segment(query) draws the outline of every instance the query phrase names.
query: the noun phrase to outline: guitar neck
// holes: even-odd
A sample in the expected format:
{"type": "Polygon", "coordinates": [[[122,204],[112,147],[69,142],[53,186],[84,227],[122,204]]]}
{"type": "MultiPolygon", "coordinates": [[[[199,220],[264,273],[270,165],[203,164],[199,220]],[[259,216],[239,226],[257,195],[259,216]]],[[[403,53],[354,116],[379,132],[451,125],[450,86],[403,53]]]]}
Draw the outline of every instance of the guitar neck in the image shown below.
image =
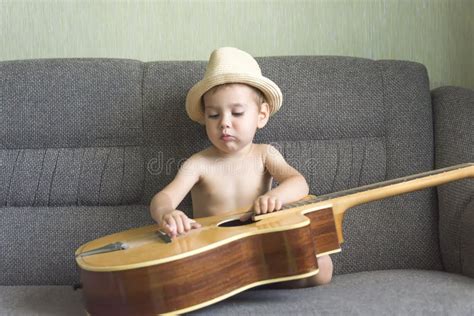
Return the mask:
{"type": "Polygon", "coordinates": [[[370,202],[427,188],[436,186],[470,177],[474,177],[474,163],[469,163],[431,171],[410,176],[396,179],[358,188],[357,192],[333,198],[331,202],[336,222],[336,228],[338,233],[338,237],[341,243],[343,241],[342,230],[342,221],[345,211],[349,208],[370,202]]]}
{"type": "MultiPolygon", "coordinates": [[[[355,188],[296,202],[285,205],[284,209],[292,210],[290,209],[296,209],[304,214],[319,210],[320,206],[331,207],[333,210],[339,242],[343,243],[342,225],[343,215],[347,209],[359,205],[378,200],[419,190],[426,188],[440,185],[465,178],[474,177],[474,163],[468,163],[444,168],[400,178],[355,188]]],[[[266,215],[255,216],[256,220],[279,213],[264,214],[266,215]]]]}

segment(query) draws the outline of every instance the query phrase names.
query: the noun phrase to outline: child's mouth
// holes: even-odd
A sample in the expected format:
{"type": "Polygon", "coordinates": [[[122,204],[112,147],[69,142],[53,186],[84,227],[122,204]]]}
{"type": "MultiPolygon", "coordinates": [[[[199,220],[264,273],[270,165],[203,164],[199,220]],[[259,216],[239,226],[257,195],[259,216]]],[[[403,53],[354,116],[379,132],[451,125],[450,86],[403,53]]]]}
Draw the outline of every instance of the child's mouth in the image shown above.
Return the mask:
{"type": "Polygon", "coordinates": [[[221,139],[224,141],[230,141],[235,139],[235,137],[233,136],[224,134],[224,135],[221,136],[221,139]]]}

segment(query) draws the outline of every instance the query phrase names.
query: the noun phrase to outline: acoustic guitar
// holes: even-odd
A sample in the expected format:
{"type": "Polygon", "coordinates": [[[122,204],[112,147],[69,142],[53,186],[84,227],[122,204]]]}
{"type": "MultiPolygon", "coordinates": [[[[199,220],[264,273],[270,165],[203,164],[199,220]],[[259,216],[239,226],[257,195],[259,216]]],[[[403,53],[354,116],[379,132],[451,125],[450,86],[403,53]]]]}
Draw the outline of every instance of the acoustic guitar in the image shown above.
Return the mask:
{"type": "Polygon", "coordinates": [[[342,222],[345,211],[353,206],[474,176],[474,162],[374,184],[318,197],[310,196],[297,202],[285,205],[281,211],[251,217],[246,223],[238,220],[246,212],[234,212],[230,214],[195,219],[203,226],[171,240],[159,230],[156,224],[109,235],[82,245],[76,252],[76,261],[80,269],[82,286],[87,312],[92,315],[125,315],[180,314],[201,308],[222,300],[250,288],[266,284],[310,277],[318,273],[317,256],[339,252],[343,241],[342,222]]]}

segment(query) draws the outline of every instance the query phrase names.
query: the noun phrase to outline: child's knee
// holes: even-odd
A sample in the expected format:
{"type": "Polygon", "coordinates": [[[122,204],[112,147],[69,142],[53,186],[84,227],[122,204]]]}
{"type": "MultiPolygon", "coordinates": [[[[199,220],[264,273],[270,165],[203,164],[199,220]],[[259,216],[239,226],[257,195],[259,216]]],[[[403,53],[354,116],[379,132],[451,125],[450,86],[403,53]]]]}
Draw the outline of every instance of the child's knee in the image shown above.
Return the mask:
{"type": "Polygon", "coordinates": [[[330,283],[332,279],[333,271],[333,264],[331,259],[329,255],[324,255],[326,256],[319,257],[317,258],[319,269],[319,273],[313,277],[314,286],[315,285],[324,285],[330,283]]]}
{"type": "Polygon", "coordinates": [[[295,280],[272,284],[260,287],[260,288],[264,289],[273,288],[271,289],[286,288],[303,288],[316,286],[328,284],[332,281],[333,267],[332,261],[328,254],[317,258],[319,268],[319,272],[313,276],[295,280]]]}
{"type": "Polygon", "coordinates": [[[333,267],[333,265],[331,257],[328,255],[323,255],[325,256],[317,257],[318,266],[320,270],[329,271],[330,271],[332,275],[333,267]]]}
{"type": "Polygon", "coordinates": [[[324,273],[318,273],[318,275],[314,276],[314,281],[313,279],[310,286],[325,285],[330,283],[332,279],[332,274],[324,273]]]}
{"type": "Polygon", "coordinates": [[[285,287],[294,288],[302,288],[328,284],[332,281],[333,268],[333,264],[331,258],[327,255],[317,258],[318,263],[319,271],[316,275],[302,279],[288,282],[284,282],[285,287]]]}

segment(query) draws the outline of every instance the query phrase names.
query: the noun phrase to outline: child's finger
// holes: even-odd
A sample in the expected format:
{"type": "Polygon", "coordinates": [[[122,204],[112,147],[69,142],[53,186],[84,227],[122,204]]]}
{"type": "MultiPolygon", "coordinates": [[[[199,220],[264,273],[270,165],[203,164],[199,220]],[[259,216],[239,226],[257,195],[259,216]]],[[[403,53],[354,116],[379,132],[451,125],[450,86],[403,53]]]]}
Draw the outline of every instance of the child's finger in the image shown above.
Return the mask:
{"type": "Polygon", "coordinates": [[[267,200],[267,212],[273,212],[275,209],[275,198],[273,197],[269,197],[267,200]]]}
{"type": "Polygon", "coordinates": [[[165,231],[170,237],[174,237],[176,234],[176,223],[175,225],[174,219],[170,218],[172,219],[168,219],[167,223],[165,225],[165,231]]]}
{"type": "Polygon", "coordinates": [[[169,236],[172,236],[172,232],[171,227],[167,224],[166,224],[163,226],[162,227],[163,232],[169,236]]]}
{"type": "Polygon", "coordinates": [[[260,201],[260,209],[261,213],[267,213],[268,209],[268,203],[267,205],[268,201],[266,198],[261,198],[260,201]]]}
{"type": "Polygon", "coordinates": [[[178,234],[180,234],[184,233],[183,221],[180,215],[176,215],[173,217],[176,223],[177,231],[178,234]]]}
{"type": "Polygon", "coordinates": [[[259,214],[261,213],[260,204],[259,200],[256,200],[254,203],[254,208],[253,206],[254,212],[255,214],[259,214]]]}
{"type": "Polygon", "coordinates": [[[280,199],[276,199],[276,201],[275,210],[280,211],[283,205],[283,204],[280,199]]]}
{"type": "Polygon", "coordinates": [[[190,222],[189,218],[185,215],[183,215],[185,214],[181,215],[181,217],[183,224],[184,229],[186,232],[190,230],[191,228],[190,222]]]}
{"type": "Polygon", "coordinates": [[[240,221],[245,222],[251,218],[253,214],[251,213],[253,212],[249,212],[247,213],[246,213],[239,218],[240,221]]]}
{"type": "Polygon", "coordinates": [[[200,228],[202,225],[199,223],[193,220],[191,220],[190,223],[191,227],[194,228],[200,228]]]}

